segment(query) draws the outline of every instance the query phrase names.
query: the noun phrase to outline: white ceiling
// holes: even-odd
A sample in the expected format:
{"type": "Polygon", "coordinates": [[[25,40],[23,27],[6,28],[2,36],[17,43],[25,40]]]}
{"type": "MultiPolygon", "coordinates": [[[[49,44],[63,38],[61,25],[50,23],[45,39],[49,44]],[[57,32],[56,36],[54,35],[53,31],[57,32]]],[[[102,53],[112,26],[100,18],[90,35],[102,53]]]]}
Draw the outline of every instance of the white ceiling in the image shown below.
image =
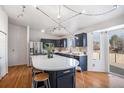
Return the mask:
{"type": "MultiPolygon", "coordinates": [[[[7,6],[2,6],[7,13],[9,17],[9,21],[12,23],[24,26],[26,26],[28,25],[33,29],[39,30],[44,29],[49,33],[54,35],[61,36],[69,34],[68,32],[75,33],[78,29],[82,29],[91,25],[99,23],[104,21],[107,20],[117,17],[121,15],[124,15],[124,6],[120,6],[119,8],[112,12],[104,15],[98,16],[92,16],[80,15],[70,20],[63,22],[62,25],[65,26],[68,31],[62,29],[59,31],[57,30],[53,32],[50,32],[49,30],[54,27],[58,25],[42,13],[34,8],[33,6],[29,5],[27,5],[25,9],[24,16],[20,18],[17,18],[17,17],[21,12],[22,9],[21,6],[17,5],[5,5],[7,6]]],[[[102,6],[94,5],[81,5],[83,6],[75,5],[70,5],[72,6],[67,6],[75,10],[80,12],[81,11],[84,9],[89,13],[99,13],[110,9],[113,7],[110,5],[100,5],[102,6]]],[[[41,9],[51,17],[55,20],[58,21],[57,17],[58,13],[58,6],[54,5],[42,5],[38,7],[41,9]]],[[[75,13],[69,10],[62,6],[61,7],[61,20],[65,20],[65,19],[70,17],[74,15],[75,15],[75,13]]]]}

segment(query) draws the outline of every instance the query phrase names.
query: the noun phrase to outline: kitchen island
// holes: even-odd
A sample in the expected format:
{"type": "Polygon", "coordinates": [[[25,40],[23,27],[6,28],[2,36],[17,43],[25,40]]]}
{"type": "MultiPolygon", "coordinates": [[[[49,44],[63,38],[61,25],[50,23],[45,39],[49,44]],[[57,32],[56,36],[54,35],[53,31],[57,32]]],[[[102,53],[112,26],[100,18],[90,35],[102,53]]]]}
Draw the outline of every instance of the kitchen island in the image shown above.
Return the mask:
{"type": "Polygon", "coordinates": [[[87,71],[87,55],[85,54],[71,53],[65,53],[57,52],[54,54],[66,57],[75,59],[79,61],[79,63],[78,67],[80,67],[80,69],[83,73],[83,71],[87,71]]]}
{"type": "Polygon", "coordinates": [[[30,57],[32,58],[32,63],[34,68],[45,71],[48,73],[49,73],[49,77],[51,86],[53,88],[74,88],[75,86],[75,74],[76,70],[74,69],[78,66],[79,62],[76,59],[70,58],[65,57],[57,55],[53,55],[53,58],[48,58],[47,55],[36,55],[38,56],[34,56],[30,57]]]}

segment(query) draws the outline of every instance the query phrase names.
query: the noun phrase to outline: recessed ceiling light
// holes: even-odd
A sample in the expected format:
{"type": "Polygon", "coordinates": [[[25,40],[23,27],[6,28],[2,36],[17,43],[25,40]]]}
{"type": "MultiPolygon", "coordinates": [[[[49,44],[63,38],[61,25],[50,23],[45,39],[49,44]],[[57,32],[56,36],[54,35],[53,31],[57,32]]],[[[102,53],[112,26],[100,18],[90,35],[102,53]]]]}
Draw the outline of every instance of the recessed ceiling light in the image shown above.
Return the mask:
{"type": "Polygon", "coordinates": [[[38,7],[38,5],[32,5],[34,8],[38,7]]]}
{"type": "Polygon", "coordinates": [[[46,31],[43,29],[40,31],[43,33],[46,31]]]}

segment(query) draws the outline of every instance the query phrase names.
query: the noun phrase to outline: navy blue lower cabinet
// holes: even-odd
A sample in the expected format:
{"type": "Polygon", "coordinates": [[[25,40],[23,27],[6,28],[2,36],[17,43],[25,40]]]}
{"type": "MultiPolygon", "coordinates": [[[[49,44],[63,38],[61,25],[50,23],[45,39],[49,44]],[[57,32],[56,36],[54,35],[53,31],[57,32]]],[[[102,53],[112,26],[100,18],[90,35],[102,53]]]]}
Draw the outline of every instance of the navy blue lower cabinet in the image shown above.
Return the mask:
{"type": "Polygon", "coordinates": [[[74,76],[73,75],[75,74],[72,73],[70,74],[68,74],[57,78],[57,87],[60,88],[73,88],[74,86],[73,82],[74,84],[74,76]]]}
{"type": "Polygon", "coordinates": [[[58,71],[50,71],[46,72],[49,73],[49,76],[51,88],[75,88],[75,82],[76,84],[75,77],[75,68],[66,70],[58,71]]]}
{"type": "Polygon", "coordinates": [[[79,61],[79,65],[81,69],[81,71],[87,71],[87,56],[81,56],[74,58],[77,59],[79,61]]]}

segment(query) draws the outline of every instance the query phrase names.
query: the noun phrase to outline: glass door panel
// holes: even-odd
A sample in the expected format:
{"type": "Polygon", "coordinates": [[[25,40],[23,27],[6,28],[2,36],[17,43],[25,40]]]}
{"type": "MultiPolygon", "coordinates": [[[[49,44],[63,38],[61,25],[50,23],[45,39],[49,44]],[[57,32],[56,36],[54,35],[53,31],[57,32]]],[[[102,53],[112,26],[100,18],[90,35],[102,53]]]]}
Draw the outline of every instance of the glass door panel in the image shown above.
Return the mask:
{"type": "Polygon", "coordinates": [[[108,32],[109,38],[109,62],[110,72],[118,74],[124,75],[124,29],[118,29],[120,30],[116,30],[108,32]]]}

